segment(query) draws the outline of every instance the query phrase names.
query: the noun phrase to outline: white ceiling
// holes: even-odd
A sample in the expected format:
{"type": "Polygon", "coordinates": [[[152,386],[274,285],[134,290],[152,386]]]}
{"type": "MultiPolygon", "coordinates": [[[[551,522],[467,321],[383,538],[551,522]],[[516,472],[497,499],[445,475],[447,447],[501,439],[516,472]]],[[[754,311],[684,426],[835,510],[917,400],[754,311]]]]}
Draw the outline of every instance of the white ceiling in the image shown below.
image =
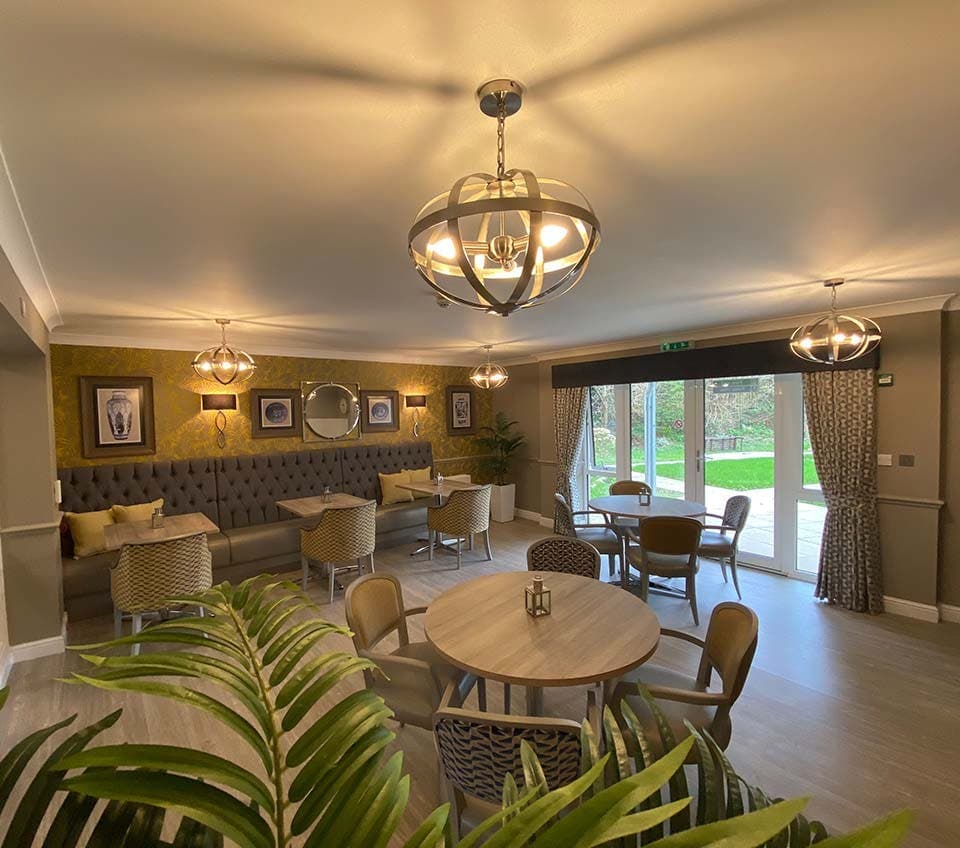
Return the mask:
{"type": "Polygon", "coordinates": [[[587,344],[816,311],[826,300],[816,280],[840,275],[857,280],[840,292],[845,306],[885,302],[960,291],[960,3],[955,0],[713,0],[498,2],[186,2],[0,0],[0,141],[12,186],[0,187],[0,242],[60,339],[97,338],[200,348],[216,337],[212,316],[233,317],[232,338],[255,351],[279,350],[448,361],[474,358],[486,341],[505,359],[587,344]],[[530,87],[523,109],[508,125],[507,162],[572,182],[590,198],[602,222],[603,242],[581,286],[557,302],[504,319],[436,305],[406,257],[406,233],[420,204],[467,172],[494,167],[495,125],[478,112],[472,93],[479,81],[512,75],[530,87]]]}

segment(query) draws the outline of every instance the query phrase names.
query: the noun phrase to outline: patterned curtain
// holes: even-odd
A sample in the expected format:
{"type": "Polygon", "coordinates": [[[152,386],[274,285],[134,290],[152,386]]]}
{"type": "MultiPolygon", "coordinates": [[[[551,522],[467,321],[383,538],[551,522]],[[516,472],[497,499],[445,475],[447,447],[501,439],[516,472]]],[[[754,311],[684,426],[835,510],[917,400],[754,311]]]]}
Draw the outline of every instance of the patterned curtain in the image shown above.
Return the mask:
{"type": "Polygon", "coordinates": [[[879,549],[876,470],[875,371],[868,369],[804,373],[804,401],[814,460],[827,507],[815,596],[854,611],[878,613],[883,612],[883,591],[879,549]]]}
{"type": "MultiPolygon", "coordinates": [[[[554,389],[554,419],[557,456],[556,479],[556,492],[563,495],[572,509],[576,509],[574,494],[576,483],[574,478],[577,462],[581,448],[585,420],[587,389],[583,387],[554,389]]],[[[564,535],[573,535],[573,529],[567,516],[559,510],[555,510],[554,533],[564,535]]]]}

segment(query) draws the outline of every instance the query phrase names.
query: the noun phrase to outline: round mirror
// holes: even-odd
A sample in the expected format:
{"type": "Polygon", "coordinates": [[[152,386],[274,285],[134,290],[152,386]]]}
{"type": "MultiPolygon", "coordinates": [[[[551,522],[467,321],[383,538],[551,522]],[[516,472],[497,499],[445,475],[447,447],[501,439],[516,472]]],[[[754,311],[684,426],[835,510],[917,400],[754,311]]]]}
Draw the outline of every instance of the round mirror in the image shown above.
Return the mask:
{"type": "Polygon", "coordinates": [[[323,383],[305,387],[303,395],[303,418],[308,432],[318,438],[329,440],[345,439],[359,426],[360,408],[357,389],[334,383],[323,383]]]}

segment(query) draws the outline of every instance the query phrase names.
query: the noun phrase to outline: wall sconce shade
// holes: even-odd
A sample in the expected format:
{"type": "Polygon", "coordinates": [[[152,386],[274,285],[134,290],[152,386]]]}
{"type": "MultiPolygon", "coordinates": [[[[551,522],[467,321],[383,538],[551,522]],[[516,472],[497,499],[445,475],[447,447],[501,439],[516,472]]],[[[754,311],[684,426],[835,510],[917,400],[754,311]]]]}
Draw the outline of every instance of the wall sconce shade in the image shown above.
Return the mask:
{"type": "Polygon", "coordinates": [[[405,395],[405,404],[406,408],[425,408],[427,405],[427,395],[405,395]]]}
{"type": "Polygon", "coordinates": [[[238,406],[236,394],[203,394],[201,397],[201,407],[203,411],[214,410],[237,410],[238,406]]]}

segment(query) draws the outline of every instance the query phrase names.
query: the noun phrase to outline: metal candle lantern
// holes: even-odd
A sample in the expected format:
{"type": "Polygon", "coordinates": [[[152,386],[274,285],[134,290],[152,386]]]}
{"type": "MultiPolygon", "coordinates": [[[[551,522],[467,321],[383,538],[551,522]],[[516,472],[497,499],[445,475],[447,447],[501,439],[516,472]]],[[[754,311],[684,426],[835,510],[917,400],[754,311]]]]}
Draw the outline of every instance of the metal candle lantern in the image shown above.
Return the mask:
{"type": "Polygon", "coordinates": [[[651,502],[651,492],[643,490],[639,492],[639,504],[642,506],[650,506],[651,502]]]}
{"type": "Polygon", "coordinates": [[[525,608],[527,613],[533,617],[537,617],[549,615],[551,611],[551,594],[550,590],[545,588],[543,582],[543,577],[540,575],[534,575],[532,585],[525,587],[525,608]]]}

